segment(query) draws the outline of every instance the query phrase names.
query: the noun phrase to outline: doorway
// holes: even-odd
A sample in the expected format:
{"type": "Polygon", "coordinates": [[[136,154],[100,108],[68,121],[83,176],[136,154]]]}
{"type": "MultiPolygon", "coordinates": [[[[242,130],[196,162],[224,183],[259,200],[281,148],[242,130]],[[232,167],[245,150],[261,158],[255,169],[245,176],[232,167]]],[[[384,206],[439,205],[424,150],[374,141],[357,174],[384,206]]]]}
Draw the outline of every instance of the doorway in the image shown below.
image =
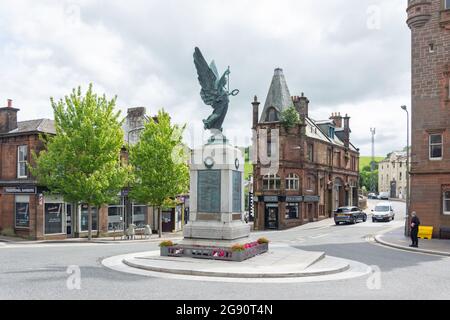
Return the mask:
{"type": "Polygon", "coordinates": [[[266,204],[265,221],[265,228],[268,229],[277,229],[279,228],[278,217],[278,204],[266,204]]]}

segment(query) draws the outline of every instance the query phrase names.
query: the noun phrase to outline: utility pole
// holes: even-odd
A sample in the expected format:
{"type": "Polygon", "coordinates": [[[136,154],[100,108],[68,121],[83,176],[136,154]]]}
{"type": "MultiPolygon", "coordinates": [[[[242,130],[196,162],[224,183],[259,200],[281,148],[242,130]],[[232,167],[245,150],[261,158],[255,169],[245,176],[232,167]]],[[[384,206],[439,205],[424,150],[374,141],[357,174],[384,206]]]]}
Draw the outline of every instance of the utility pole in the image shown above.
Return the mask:
{"type": "Polygon", "coordinates": [[[370,181],[371,185],[371,192],[374,193],[376,192],[375,187],[375,179],[374,175],[375,167],[375,140],[376,128],[370,128],[370,129],[372,136],[372,152],[371,171],[371,177],[370,181]]]}

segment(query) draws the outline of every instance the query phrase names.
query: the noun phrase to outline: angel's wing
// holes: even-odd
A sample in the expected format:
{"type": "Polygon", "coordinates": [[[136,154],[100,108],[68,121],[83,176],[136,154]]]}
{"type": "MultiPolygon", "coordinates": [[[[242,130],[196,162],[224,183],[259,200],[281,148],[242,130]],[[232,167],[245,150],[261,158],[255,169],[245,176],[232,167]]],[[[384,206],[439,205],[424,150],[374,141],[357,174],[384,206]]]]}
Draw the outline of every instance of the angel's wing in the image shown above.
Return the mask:
{"type": "Polygon", "coordinates": [[[194,61],[197,71],[198,75],[198,79],[202,89],[200,94],[202,99],[206,105],[212,105],[216,98],[218,93],[217,91],[216,84],[217,77],[208,65],[202,54],[200,50],[196,46],[194,54],[194,61]]]}

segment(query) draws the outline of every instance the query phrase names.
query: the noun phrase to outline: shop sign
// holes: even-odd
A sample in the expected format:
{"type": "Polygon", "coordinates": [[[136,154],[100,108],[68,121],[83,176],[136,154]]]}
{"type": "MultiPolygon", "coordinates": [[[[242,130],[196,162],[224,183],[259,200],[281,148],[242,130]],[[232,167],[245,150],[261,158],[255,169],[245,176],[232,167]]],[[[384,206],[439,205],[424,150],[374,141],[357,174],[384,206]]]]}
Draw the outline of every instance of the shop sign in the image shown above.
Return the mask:
{"type": "Polygon", "coordinates": [[[7,187],[3,190],[8,194],[36,194],[37,190],[36,191],[36,187],[7,187]]]}
{"type": "Polygon", "coordinates": [[[320,196],[304,196],[304,202],[319,202],[320,200],[320,196]]]}
{"type": "Polygon", "coordinates": [[[264,196],[264,202],[278,202],[278,196],[264,196]]]}
{"type": "Polygon", "coordinates": [[[303,197],[301,196],[286,196],[286,202],[296,203],[297,202],[301,202],[303,201],[303,197]]]}

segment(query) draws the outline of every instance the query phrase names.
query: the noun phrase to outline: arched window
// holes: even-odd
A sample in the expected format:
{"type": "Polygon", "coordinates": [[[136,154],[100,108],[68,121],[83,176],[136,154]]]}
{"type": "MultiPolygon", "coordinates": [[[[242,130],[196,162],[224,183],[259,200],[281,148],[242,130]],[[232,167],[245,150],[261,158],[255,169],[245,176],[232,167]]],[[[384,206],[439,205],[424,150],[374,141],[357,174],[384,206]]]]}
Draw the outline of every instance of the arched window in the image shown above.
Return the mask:
{"type": "Polygon", "coordinates": [[[299,182],[300,180],[298,175],[293,173],[292,173],[288,175],[286,179],[286,189],[289,190],[299,190],[299,182]]]}
{"type": "Polygon", "coordinates": [[[278,113],[276,109],[272,107],[268,110],[267,117],[267,121],[270,122],[274,122],[278,121],[278,113]]]}
{"type": "Polygon", "coordinates": [[[279,190],[280,188],[281,180],[279,176],[277,175],[267,175],[263,177],[263,189],[266,190],[279,190]]]}

